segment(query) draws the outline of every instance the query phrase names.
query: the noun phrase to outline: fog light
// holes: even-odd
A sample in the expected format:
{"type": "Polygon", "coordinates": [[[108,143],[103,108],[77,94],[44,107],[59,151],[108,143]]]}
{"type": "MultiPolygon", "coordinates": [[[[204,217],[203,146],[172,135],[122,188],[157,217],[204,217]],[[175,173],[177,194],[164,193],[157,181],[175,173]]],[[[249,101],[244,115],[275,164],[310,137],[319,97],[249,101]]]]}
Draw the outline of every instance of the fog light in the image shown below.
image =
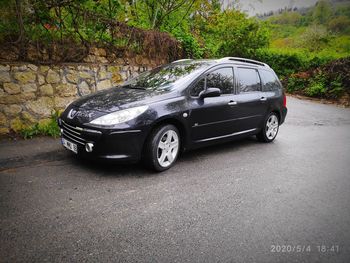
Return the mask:
{"type": "Polygon", "coordinates": [[[86,143],[85,148],[86,152],[92,152],[94,144],[92,143],[86,143]]]}

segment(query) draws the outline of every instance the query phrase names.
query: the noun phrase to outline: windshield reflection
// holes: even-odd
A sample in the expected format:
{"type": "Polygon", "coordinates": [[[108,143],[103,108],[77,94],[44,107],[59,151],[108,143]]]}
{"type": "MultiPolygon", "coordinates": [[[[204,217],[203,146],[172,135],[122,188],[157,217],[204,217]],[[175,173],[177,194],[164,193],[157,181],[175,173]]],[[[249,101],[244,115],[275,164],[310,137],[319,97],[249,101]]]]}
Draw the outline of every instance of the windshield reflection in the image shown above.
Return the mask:
{"type": "Polygon", "coordinates": [[[142,73],[136,77],[132,79],[125,82],[121,87],[135,89],[154,90],[152,91],[159,90],[171,89],[174,83],[178,80],[196,71],[205,66],[209,65],[209,61],[188,61],[186,62],[170,64],[164,66],[158,67],[150,71],[142,73]]]}

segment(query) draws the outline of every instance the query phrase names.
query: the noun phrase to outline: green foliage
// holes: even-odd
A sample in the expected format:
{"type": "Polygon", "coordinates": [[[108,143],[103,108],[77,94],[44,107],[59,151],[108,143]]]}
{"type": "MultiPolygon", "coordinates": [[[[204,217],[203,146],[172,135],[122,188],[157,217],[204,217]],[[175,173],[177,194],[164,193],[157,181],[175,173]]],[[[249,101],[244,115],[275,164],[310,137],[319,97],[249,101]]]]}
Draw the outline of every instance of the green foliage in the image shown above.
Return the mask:
{"type": "Polygon", "coordinates": [[[249,57],[255,54],[256,50],[263,47],[267,47],[269,41],[268,37],[269,37],[267,28],[264,23],[259,23],[255,18],[249,18],[244,14],[238,11],[230,9],[227,9],[222,12],[214,13],[210,18],[210,23],[203,25],[200,32],[203,39],[205,39],[207,49],[209,54],[216,57],[231,56],[238,56],[249,57]]]}
{"type": "Polygon", "coordinates": [[[338,16],[329,21],[328,26],[329,30],[333,31],[331,32],[342,33],[350,30],[350,18],[346,16],[338,16]]]}
{"type": "Polygon", "coordinates": [[[285,86],[287,92],[292,93],[297,93],[305,89],[305,88],[308,84],[308,80],[303,78],[292,76],[287,79],[287,82],[285,86]]]}
{"type": "Polygon", "coordinates": [[[294,73],[300,71],[304,71],[308,69],[317,67],[322,65],[328,62],[334,58],[330,57],[322,56],[324,57],[317,56],[313,56],[306,52],[300,51],[285,51],[268,48],[257,50],[255,55],[253,58],[264,62],[271,66],[276,72],[280,77],[286,76],[294,73]]]}
{"type": "Polygon", "coordinates": [[[58,112],[54,112],[51,116],[50,120],[46,122],[46,121],[39,123],[36,124],[30,127],[25,128],[20,131],[20,133],[25,139],[40,135],[45,135],[57,138],[60,134],[60,130],[57,123],[57,120],[59,116],[58,112]]]}
{"type": "Polygon", "coordinates": [[[314,97],[323,97],[325,94],[327,90],[326,87],[326,82],[327,80],[325,75],[321,72],[317,74],[312,78],[311,77],[310,82],[309,84],[304,91],[307,96],[314,97]]]}
{"type": "Polygon", "coordinates": [[[341,96],[345,91],[345,90],[342,83],[340,75],[339,77],[338,75],[335,79],[330,82],[329,93],[330,97],[335,98],[337,98],[341,96]]]}
{"type": "Polygon", "coordinates": [[[311,97],[321,97],[325,94],[326,90],[326,89],[323,83],[319,83],[315,82],[316,83],[313,83],[305,89],[305,94],[311,97]]]}
{"type": "Polygon", "coordinates": [[[291,93],[300,94],[312,97],[335,99],[340,98],[343,94],[350,92],[349,83],[346,77],[343,72],[347,72],[350,63],[349,58],[345,59],[342,59],[330,62],[325,65],[309,71],[295,73],[285,77],[282,81],[287,92],[291,93]]]}
{"type": "Polygon", "coordinates": [[[178,41],[179,40],[182,44],[183,50],[184,48],[185,57],[197,59],[202,58],[204,53],[204,48],[201,47],[198,41],[192,34],[182,31],[179,30],[174,33],[174,35],[178,41]]]}
{"type": "Polygon", "coordinates": [[[269,19],[270,22],[274,24],[287,25],[297,26],[301,24],[302,22],[302,16],[300,13],[296,12],[283,12],[282,14],[275,16],[271,17],[271,19],[269,19]]]}
{"type": "Polygon", "coordinates": [[[316,4],[316,5],[313,11],[313,19],[316,23],[321,24],[326,24],[332,15],[333,12],[330,4],[329,1],[325,0],[319,0],[316,4]]]}
{"type": "Polygon", "coordinates": [[[301,38],[301,46],[305,46],[306,47],[311,51],[318,51],[325,47],[328,43],[330,40],[330,36],[326,28],[322,26],[315,25],[311,25],[313,26],[307,28],[305,32],[301,35],[300,40],[301,38]]]}

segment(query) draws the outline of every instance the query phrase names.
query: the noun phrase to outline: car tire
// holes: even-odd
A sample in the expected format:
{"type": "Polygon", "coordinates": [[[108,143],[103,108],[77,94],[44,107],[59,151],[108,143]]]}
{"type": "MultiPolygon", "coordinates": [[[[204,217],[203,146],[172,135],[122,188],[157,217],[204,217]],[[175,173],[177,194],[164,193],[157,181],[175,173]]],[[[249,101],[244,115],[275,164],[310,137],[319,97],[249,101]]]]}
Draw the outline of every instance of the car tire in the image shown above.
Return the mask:
{"type": "Polygon", "coordinates": [[[144,150],[143,163],[155,171],[160,172],[166,170],[173,166],[176,161],[180,151],[180,134],[177,128],[174,125],[168,124],[159,127],[152,131],[146,142],[144,150]]]}
{"type": "Polygon", "coordinates": [[[279,119],[278,115],[274,112],[271,112],[266,118],[264,121],[263,127],[259,133],[256,136],[259,141],[267,143],[272,142],[276,137],[278,133],[279,129],[279,119]]]}

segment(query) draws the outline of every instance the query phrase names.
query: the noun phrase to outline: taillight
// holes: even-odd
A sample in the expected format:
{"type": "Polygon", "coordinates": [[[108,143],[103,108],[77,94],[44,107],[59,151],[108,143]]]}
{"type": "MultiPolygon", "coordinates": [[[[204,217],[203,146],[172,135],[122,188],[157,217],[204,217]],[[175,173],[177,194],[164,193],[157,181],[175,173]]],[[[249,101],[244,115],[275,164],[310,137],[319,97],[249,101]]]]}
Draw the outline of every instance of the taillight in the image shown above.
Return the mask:
{"type": "Polygon", "coordinates": [[[283,94],[283,103],[284,107],[286,107],[287,99],[286,101],[286,96],[287,95],[283,94]]]}

